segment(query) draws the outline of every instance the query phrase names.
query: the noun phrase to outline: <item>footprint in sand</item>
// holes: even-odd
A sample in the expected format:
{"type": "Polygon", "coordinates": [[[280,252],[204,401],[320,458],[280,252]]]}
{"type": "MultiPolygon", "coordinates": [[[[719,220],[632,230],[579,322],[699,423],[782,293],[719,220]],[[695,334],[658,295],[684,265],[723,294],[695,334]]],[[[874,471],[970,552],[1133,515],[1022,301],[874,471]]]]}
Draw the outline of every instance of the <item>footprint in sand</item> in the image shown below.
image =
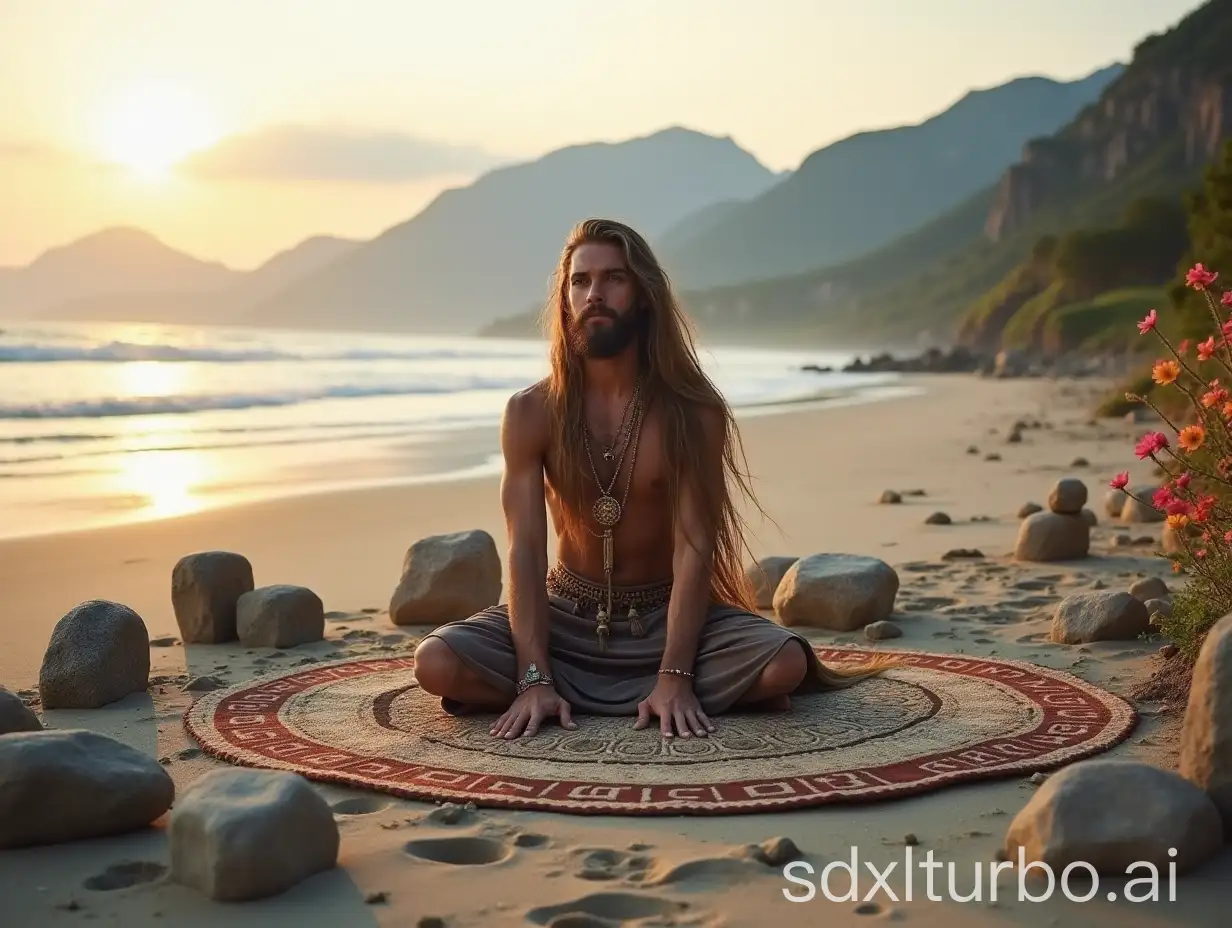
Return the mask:
{"type": "Polygon", "coordinates": [[[639,882],[645,879],[646,872],[654,863],[653,859],[637,854],[629,854],[619,850],[607,848],[591,849],[575,849],[570,856],[581,858],[581,866],[574,874],[577,878],[598,881],[614,880],[623,878],[633,882],[639,882]]]}
{"type": "Polygon", "coordinates": [[[84,888],[93,891],[112,891],[127,888],[142,883],[152,882],[161,878],[166,872],[166,867],[162,864],[150,861],[126,861],[107,867],[103,872],[87,878],[83,884],[84,888]]]}
{"type": "Polygon", "coordinates": [[[515,838],[514,843],[517,847],[535,849],[546,847],[550,842],[549,836],[532,833],[524,833],[519,835],[515,838]]]}
{"type": "Polygon", "coordinates": [[[331,809],[334,815],[355,816],[373,814],[388,808],[393,802],[376,797],[361,796],[341,800],[332,804],[331,809]]]}
{"type": "Polygon", "coordinates": [[[500,841],[483,837],[458,837],[420,839],[409,842],[404,846],[404,851],[410,856],[431,862],[462,866],[474,866],[500,863],[512,856],[512,851],[500,841]]]}
{"type": "Polygon", "coordinates": [[[535,924],[560,928],[605,928],[613,923],[656,918],[665,918],[678,915],[688,908],[688,903],[626,893],[611,892],[591,894],[572,901],[530,909],[526,914],[527,920],[535,924]]]}

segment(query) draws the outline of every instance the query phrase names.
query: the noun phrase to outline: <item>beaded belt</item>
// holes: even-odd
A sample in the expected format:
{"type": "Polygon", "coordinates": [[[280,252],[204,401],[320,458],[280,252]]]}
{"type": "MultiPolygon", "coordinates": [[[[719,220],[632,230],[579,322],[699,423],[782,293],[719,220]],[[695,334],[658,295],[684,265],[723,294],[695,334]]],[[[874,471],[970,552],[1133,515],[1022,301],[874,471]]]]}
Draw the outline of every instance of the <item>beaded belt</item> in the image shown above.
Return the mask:
{"type": "MultiPolygon", "coordinates": [[[[580,577],[558,563],[550,569],[547,576],[547,588],[549,593],[575,602],[574,613],[580,616],[585,613],[588,604],[603,614],[600,621],[607,621],[606,608],[608,600],[608,591],[606,587],[580,577]]],[[[639,616],[669,603],[672,586],[671,580],[654,585],[624,589],[615,587],[611,590],[612,614],[627,613],[632,634],[639,638],[645,633],[639,616]]]]}

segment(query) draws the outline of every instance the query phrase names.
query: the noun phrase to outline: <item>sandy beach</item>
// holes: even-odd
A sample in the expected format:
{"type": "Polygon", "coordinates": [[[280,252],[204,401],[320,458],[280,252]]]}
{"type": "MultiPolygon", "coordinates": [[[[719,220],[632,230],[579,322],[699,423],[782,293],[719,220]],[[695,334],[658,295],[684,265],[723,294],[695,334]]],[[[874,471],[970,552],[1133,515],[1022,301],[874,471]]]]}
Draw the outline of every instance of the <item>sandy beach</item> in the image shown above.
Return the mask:
{"type": "MultiPolygon", "coordinates": [[[[949,786],[911,797],[764,814],[642,817],[586,816],[482,808],[444,817],[429,803],[317,783],[335,810],[342,838],[338,866],[274,898],[244,904],[217,904],[147,868],[143,877],[92,880],[129,861],[168,862],[165,824],[118,837],[0,852],[0,926],[70,925],[92,920],[118,925],[243,926],[723,925],[862,925],[886,920],[921,926],[987,925],[1210,926],[1226,923],[1232,847],[1176,883],[1174,900],[1165,885],[1159,902],[1070,902],[1058,892],[1044,902],[1019,901],[1013,874],[999,876],[1000,896],[970,901],[954,901],[939,880],[940,900],[929,900],[918,885],[913,900],[788,902],[782,870],[739,857],[741,847],[790,837],[816,870],[853,852],[884,869],[910,846],[954,866],[961,895],[971,892],[975,864],[994,862],[1010,822],[1039,786],[1025,775],[949,786]],[[407,851],[408,841],[451,836],[481,837],[504,850],[498,862],[465,866],[437,863],[407,851]]],[[[1141,576],[1175,580],[1153,545],[1117,546],[1115,535],[1160,537],[1161,524],[1119,525],[1105,518],[1102,502],[1109,478],[1126,469],[1136,482],[1152,479],[1131,448],[1139,427],[1117,420],[1090,421],[1093,399],[1107,386],[1093,381],[982,380],[967,375],[908,378],[919,394],[869,404],[793,411],[743,419],[743,436],[760,501],[776,524],[754,519],[755,556],[845,553],[879,557],[896,569],[901,583],[893,617],[903,636],[873,645],[859,634],[803,629],[817,643],[996,657],[1033,662],[1125,696],[1158,667],[1160,641],[1111,641],[1079,646],[1049,643],[1046,638],[1057,602],[1080,589],[1124,589],[1141,576]],[[1020,563],[1011,558],[1023,503],[1046,504],[1050,488],[1063,476],[1083,479],[1100,522],[1091,531],[1091,557],[1062,563],[1020,563]],[[1006,437],[1019,418],[1039,421],[1012,445],[1006,437]],[[947,550],[978,549],[984,557],[944,559],[947,550]],[[898,506],[878,503],[887,489],[904,494],[898,506]],[[950,525],[925,522],[935,511],[948,514],[950,525]]],[[[505,547],[495,477],[435,484],[348,491],[250,504],[161,521],[0,542],[0,582],[5,608],[0,631],[0,685],[36,694],[41,660],[54,624],[74,605],[93,598],[119,601],[141,614],[152,640],[150,689],[101,709],[41,712],[46,727],[96,729],[163,760],[179,791],[222,763],[200,752],[181,722],[196,694],[182,691],[184,678],[212,674],[228,686],[290,667],[302,659],[409,653],[426,629],[393,626],[386,611],[408,546],[423,536],[466,529],[484,529],[505,547]],[[326,641],[283,650],[181,644],[169,596],[172,567],[184,554],[207,550],[238,551],[252,562],[256,584],[298,584],[315,590],[328,610],[326,641]]],[[[1142,702],[1132,736],[1105,754],[1175,768],[1183,706],[1142,702]]]]}

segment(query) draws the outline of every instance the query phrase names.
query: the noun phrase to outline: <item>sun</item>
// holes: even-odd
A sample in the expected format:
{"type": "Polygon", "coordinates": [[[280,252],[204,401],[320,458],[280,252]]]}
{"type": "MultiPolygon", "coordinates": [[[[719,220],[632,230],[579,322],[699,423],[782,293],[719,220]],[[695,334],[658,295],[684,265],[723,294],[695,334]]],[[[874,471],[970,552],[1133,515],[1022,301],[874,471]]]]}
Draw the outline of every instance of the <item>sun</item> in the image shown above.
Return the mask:
{"type": "Polygon", "coordinates": [[[193,152],[209,147],[218,141],[219,134],[208,108],[199,100],[181,88],[168,84],[149,83],[132,89],[112,101],[101,116],[101,140],[104,157],[111,162],[125,166],[138,176],[147,179],[164,179],[178,163],[193,152]]]}

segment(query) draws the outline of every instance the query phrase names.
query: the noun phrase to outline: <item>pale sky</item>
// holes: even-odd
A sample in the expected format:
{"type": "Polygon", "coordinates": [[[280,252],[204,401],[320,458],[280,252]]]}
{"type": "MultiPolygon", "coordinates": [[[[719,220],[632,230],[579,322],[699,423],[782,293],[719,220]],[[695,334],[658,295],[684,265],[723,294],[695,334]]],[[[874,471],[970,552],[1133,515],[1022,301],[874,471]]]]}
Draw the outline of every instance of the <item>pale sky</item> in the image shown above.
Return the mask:
{"type": "Polygon", "coordinates": [[[416,0],[0,0],[0,266],[24,264],[46,249],[110,225],[138,225],[198,257],[245,269],[312,234],[371,237],[416,212],[443,188],[465,183],[492,164],[535,157],[562,145],[634,137],[676,124],[734,139],[773,170],[793,168],[811,151],[856,131],[922,121],[967,92],[1031,73],[1071,80],[1129,55],[1144,36],[1165,30],[1201,3],[1196,0],[416,0]]]}

